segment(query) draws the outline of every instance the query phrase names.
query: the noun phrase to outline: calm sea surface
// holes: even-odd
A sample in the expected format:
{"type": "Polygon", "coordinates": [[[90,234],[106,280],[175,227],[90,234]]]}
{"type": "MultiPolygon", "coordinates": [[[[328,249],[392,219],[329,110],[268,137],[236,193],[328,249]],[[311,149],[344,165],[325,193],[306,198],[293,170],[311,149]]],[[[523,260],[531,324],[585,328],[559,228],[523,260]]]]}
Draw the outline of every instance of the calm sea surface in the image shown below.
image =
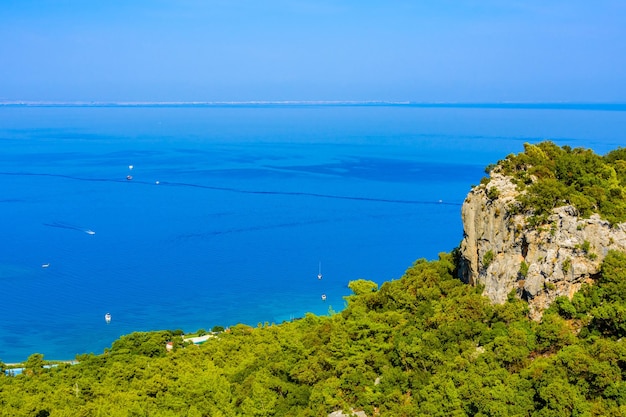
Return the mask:
{"type": "Polygon", "coordinates": [[[243,105],[190,107],[0,107],[0,361],[17,362],[38,351],[48,359],[72,359],[78,353],[100,353],[123,333],[161,329],[181,329],[186,332],[241,323],[282,322],[311,312],[321,314],[342,310],[349,280],[364,278],[380,283],[397,278],[418,258],[432,259],[458,245],[462,237],[460,206],[471,186],[481,180],[486,165],[523,150],[523,143],[550,139],[560,145],[591,148],[601,154],[626,143],[626,108],[585,107],[573,109],[497,107],[459,108],[408,106],[243,105]],[[112,322],[107,326],[103,315],[111,312],[112,322]]]}

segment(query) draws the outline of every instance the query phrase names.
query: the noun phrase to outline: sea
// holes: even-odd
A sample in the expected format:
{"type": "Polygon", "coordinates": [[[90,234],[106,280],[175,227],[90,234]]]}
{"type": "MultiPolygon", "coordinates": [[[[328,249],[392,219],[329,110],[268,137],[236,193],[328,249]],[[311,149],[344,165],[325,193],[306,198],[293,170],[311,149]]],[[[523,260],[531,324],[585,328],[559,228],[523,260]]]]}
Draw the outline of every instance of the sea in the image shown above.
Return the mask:
{"type": "Polygon", "coordinates": [[[50,360],[70,360],[84,353],[102,354],[120,336],[134,332],[170,329],[188,333],[241,323],[256,326],[298,319],[308,313],[325,316],[345,309],[349,281],[365,278],[380,284],[398,279],[418,258],[436,259],[439,253],[452,251],[462,240],[461,206],[469,190],[485,176],[485,167],[523,149],[523,144],[550,140],[559,145],[590,148],[601,155],[626,143],[626,104],[461,104],[368,103],[35,104],[5,103],[0,109],[0,362],[22,362],[35,352],[50,360]]]}

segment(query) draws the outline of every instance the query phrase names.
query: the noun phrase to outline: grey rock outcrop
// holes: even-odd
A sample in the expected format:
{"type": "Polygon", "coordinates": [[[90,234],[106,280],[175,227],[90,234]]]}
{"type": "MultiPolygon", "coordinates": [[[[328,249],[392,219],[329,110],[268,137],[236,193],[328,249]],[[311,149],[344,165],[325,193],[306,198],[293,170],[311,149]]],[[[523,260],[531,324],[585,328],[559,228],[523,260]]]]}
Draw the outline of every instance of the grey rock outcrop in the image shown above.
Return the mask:
{"type": "Polygon", "coordinates": [[[360,417],[367,417],[367,415],[362,411],[356,411],[352,410],[349,414],[347,414],[342,411],[335,411],[330,414],[328,414],[328,417],[349,417],[353,416],[360,417]]]}
{"type": "Polygon", "coordinates": [[[535,227],[529,226],[527,214],[517,214],[519,204],[516,198],[520,193],[509,177],[492,171],[489,183],[474,188],[468,195],[462,207],[462,219],[464,227],[464,237],[460,246],[461,261],[460,270],[461,278],[467,283],[484,286],[484,294],[496,303],[503,303],[513,290],[518,297],[528,300],[532,319],[539,319],[544,311],[558,295],[572,297],[584,282],[591,282],[598,273],[603,260],[610,249],[626,251],[626,223],[612,226],[597,215],[582,219],[574,207],[565,206],[554,209],[546,224],[535,227]]]}

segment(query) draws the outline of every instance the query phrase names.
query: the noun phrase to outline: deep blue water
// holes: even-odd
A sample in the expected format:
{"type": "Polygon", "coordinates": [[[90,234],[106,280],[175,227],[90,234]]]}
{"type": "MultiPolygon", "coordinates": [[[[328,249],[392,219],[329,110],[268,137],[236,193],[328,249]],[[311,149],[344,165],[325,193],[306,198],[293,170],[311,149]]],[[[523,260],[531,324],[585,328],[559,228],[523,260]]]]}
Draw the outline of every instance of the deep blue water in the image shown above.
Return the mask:
{"type": "Polygon", "coordinates": [[[485,166],[523,148],[523,143],[550,139],[558,144],[591,148],[601,154],[626,143],[626,111],[622,108],[563,108],[375,106],[296,106],[249,105],[184,107],[0,107],[0,361],[18,362],[39,351],[48,359],[72,359],[77,353],[100,353],[123,333],[161,329],[182,329],[187,332],[242,323],[282,322],[311,312],[319,314],[342,310],[349,280],[364,278],[380,283],[398,278],[417,258],[433,258],[456,247],[462,238],[460,206],[471,185],[480,182],[485,166]],[[112,313],[112,324],[104,323],[105,312],[112,313]],[[323,280],[316,279],[321,261],[323,280]]]}

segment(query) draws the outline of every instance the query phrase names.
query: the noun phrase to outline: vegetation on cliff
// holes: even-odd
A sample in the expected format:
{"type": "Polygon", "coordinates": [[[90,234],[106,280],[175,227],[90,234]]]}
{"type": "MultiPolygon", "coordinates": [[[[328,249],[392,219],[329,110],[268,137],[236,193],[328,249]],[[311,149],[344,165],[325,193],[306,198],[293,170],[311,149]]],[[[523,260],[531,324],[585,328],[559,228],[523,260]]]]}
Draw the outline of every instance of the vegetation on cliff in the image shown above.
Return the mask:
{"type": "Polygon", "coordinates": [[[513,178],[520,190],[526,191],[519,197],[520,211],[532,213],[531,222],[537,224],[545,223],[553,208],[561,206],[570,205],[576,208],[584,218],[596,212],[611,223],[621,223],[626,221],[626,148],[619,148],[610,152],[604,156],[599,156],[591,150],[582,148],[560,147],[549,141],[536,144],[524,144],[524,152],[508,156],[490,169],[494,168],[513,178]]]}
{"type": "Polygon", "coordinates": [[[79,355],[77,364],[45,368],[40,354],[29,358],[25,373],[16,377],[0,376],[0,415],[5,416],[323,416],[335,410],[363,410],[370,416],[512,416],[626,415],[626,343],[621,339],[626,333],[626,255],[614,251],[606,257],[598,282],[576,295],[573,300],[562,299],[544,314],[541,323],[527,319],[528,304],[512,296],[504,305],[494,305],[476,289],[456,279],[454,255],[441,253],[439,261],[418,260],[401,279],[384,283],[379,290],[373,282],[359,280],[350,284],[354,294],[346,298],[347,306],[341,313],[320,317],[312,315],[280,325],[236,326],[199,346],[187,345],[173,332],[135,333],[118,339],[103,355],[79,355]],[[168,353],[165,341],[174,340],[174,349],[168,353]]]}

